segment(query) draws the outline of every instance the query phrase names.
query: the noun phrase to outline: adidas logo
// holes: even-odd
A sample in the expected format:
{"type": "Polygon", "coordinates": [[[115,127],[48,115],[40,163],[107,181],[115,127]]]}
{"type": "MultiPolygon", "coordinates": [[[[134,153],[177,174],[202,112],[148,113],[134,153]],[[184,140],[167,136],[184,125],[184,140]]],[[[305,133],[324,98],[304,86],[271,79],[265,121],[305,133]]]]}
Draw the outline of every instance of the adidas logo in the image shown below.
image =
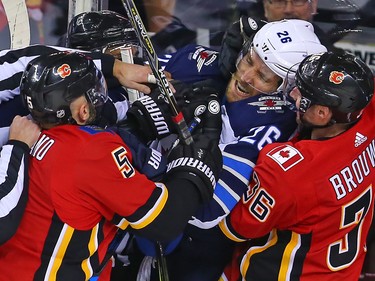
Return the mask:
{"type": "Polygon", "coordinates": [[[355,138],[355,147],[358,147],[359,146],[367,140],[367,137],[358,132],[357,131],[355,138]]]}

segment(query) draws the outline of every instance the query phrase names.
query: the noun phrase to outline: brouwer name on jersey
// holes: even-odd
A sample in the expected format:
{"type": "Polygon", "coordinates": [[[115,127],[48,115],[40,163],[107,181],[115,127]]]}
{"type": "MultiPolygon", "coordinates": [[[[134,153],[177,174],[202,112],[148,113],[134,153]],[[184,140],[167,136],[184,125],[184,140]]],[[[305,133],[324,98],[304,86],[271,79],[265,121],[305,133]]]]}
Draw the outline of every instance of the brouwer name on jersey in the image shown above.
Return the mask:
{"type": "Polygon", "coordinates": [[[354,190],[363,182],[364,178],[369,176],[373,170],[375,166],[375,142],[373,139],[372,142],[359,154],[357,158],[352,161],[351,164],[345,167],[337,173],[330,177],[329,180],[336,194],[337,201],[343,198],[354,190]]]}
{"type": "Polygon", "coordinates": [[[38,160],[42,160],[43,158],[55,142],[54,140],[47,136],[43,134],[35,144],[30,152],[30,154],[38,160]]]}

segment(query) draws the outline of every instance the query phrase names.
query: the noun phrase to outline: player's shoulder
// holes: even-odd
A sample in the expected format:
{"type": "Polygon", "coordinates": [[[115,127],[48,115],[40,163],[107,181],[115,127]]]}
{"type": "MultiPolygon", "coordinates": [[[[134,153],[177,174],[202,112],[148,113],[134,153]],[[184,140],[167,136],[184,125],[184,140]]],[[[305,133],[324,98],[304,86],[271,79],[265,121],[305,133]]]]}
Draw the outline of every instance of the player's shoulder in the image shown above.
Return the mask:
{"type": "Polygon", "coordinates": [[[91,125],[87,126],[79,126],[76,128],[79,132],[80,130],[81,137],[85,138],[85,142],[89,142],[93,145],[97,144],[99,145],[103,145],[107,143],[122,143],[122,141],[119,135],[114,131],[110,129],[104,129],[100,127],[96,126],[92,126],[91,125]]]}
{"type": "Polygon", "coordinates": [[[218,51],[211,48],[200,45],[190,44],[175,52],[168,61],[165,66],[165,70],[171,73],[173,78],[185,82],[195,82],[207,79],[217,79],[221,80],[222,78],[220,71],[218,67],[218,51]]]}
{"type": "Polygon", "coordinates": [[[290,170],[299,165],[303,165],[306,160],[308,152],[302,147],[298,145],[298,146],[293,142],[286,142],[284,143],[272,143],[265,146],[261,151],[259,158],[260,162],[267,165],[272,167],[276,171],[286,172],[290,170]]]}
{"type": "Polygon", "coordinates": [[[70,141],[78,145],[81,143],[87,145],[95,146],[97,142],[98,143],[105,144],[103,143],[117,141],[121,140],[117,134],[113,131],[109,129],[104,129],[100,127],[91,125],[80,126],[74,125],[60,125],[62,126],[57,126],[49,130],[48,129],[48,133],[52,138],[56,138],[57,135],[60,140],[70,141]]]}

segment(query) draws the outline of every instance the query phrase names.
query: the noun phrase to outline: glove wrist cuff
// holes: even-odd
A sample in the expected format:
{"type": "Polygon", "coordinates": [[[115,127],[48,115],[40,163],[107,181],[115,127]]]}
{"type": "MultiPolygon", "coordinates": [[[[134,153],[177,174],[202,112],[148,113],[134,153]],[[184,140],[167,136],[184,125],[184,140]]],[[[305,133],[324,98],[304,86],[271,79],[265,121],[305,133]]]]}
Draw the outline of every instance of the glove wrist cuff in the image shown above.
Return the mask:
{"type": "Polygon", "coordinates": [[[198,159],[190,157],[181,157],[171,161],[167,166],[167,173],[174,169],[177,170],[182,167],[185,171],[187,167],[191,173],[199,172],[201,178],[206,182],[210,182],[213,190],[216,184],[216,180],[215,175],[211,168],[206,164],[198,159]]]}

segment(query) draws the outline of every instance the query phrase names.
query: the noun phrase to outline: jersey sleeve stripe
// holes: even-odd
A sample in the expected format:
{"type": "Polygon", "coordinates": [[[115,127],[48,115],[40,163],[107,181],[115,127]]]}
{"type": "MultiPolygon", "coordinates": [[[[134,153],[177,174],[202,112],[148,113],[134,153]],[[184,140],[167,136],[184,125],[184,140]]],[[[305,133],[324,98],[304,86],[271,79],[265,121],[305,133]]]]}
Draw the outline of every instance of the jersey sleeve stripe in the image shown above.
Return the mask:
{"type": "Polygon", "coordinates": [[[53,251],[53,253],[49,262],[46,274],[46,280],[55,281],[57,277],[57,273],[60,267],[63,260],[64,255],[68,247],[74,232],[74,229],[66,224],[64,224],[64,226],[60,236],[57,244],[53,251]]]}
{"type": "Polygon", "coordinates": [[[224,234],[226,236],[230,239],[236,242],[243,242],[247,240],[239,237],[235,235],[230,229],[227,224],[227,220],[226,219],[222,219],[224,220],[220,221],[219,226],[221,230],[224,234]]]}
{"type": "Polygon", "coordinates": [[[240,199],[240,196],[239,196],[234,192],[230,189],[230,187],[223,182],[221,181],[219,181],[215,188],[214,195],[227,207],[227,209],[231,210],[240,199]]]}
{"type": "Polygon", "coordinates": [[[287,246],[284,252],[282,259],[282,261],[279,274],[279,279],[282,280],[288,280],[290,279],[291,271],[293,267],[295,255],[297,251],[300,247],[301,246],[301,242],[300,235],[294,232],[292,232],[292,234],[290,242],[287,246]]]}
{"type": "Polygon", "coordinates": [[[155,183],[157,188],[161,189],[161,193],[158,199],[152,208],[140,219],[134,222],[130,222],[130,225],[135,229],[140,229],[145,227],[155,220],[154,219],[160,214],[160,213],[164,207],[168,198],[168,191],[166,187],[163,183],[155,183]]]}
{"type": "MultiPolygon", "coordinates": [[[[93,256],[98,247],[98,238],[97,240],[99,229],[99,224],[98,224],[92,229],[91,233],[90,238],[88,245],[89,255],[90,257],[93,256]]],[[[86,281],[87,280],[93,275],[93,269],[90,262],[90,258],[89,258],[82,261],[82,269],[86,277],[86,281]]]]}
{"type": "MultiPolygon", "coordinates": [[[[262,246],[254,247],[250,248],[250,249],[242,260],[240,268],[241,274],[242,276],[246,276],[246,274],[250,265],[252,256],[253,256],[258,253],[260,253],[273,246],[277,243],[278,239],[277,231],[276,230],[272,230],[269,235],[268,240],[266,244],[262,246]]],[[[288,280],[286,279],[277,279],[280,280],[288,280]]]]}

